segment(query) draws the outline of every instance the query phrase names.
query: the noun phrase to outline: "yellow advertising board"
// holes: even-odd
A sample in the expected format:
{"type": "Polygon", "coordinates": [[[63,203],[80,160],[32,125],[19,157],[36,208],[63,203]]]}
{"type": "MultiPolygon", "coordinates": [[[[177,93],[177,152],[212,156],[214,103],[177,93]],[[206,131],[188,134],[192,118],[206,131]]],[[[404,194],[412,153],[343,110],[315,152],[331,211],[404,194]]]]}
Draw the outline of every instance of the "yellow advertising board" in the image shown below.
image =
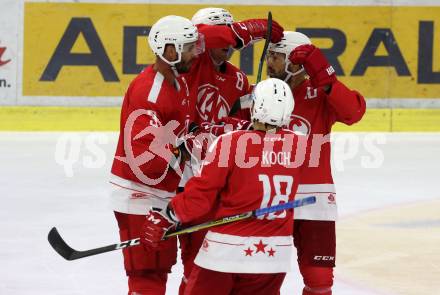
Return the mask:
{"type": "MultiPolygon", "coordinates": [[[[153,56],[148,47],[146,37],[152,24],[163,16],[171,14],[181,15],[189,18],[203,6],[197,5],[57,3],[47,3],[25,2],[24,18],[23,96],[121,96],[134,76],[146,65],[153,62],[153,56]]],[[[322,48],[335,68],[339,78],[352,88],[357,89],[367,97],[384,98],[440,98],[440,7],[335,6],[331,7],[303,6],[235,6],[223,6],[230,10],[237,20],[251,18],[265,18],[268,11],[272,10],[273,18],[287,30],[298,30],[308,34],[316,45],[322,48]]],[[[263,44],[261,42],[253,47],[234,54],[232,61],[248,74],[251,81],[255,79],[263,44]]]]}

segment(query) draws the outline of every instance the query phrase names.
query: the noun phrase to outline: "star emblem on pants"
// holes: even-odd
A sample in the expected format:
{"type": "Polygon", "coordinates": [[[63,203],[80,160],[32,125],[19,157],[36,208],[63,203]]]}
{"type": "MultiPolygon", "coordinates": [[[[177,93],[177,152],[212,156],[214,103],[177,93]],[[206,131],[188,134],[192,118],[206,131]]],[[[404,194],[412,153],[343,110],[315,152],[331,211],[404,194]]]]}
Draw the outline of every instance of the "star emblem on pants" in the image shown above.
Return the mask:
{"type": "Polygon", "coordinates": [[[249,248],[244,250],[245,254],[245,256],[252,256],[253,250],[248,247],[249,248]]]}
{"type": "Polygon", "coordinates": [[[268,254],[269,258],[271,255],[273,258],[276,251],[271,248],[270,249],[269,251],[268,249],[268,254]]]}
{"type": "Polygon", "coordinates": [[[254,244],[254,245],[256,248],[256,253],[261,252],[265,253],[265,248],[267,245],[268,244],[264,244],[261,239],[260,242],[258,244],[254,244]]]}

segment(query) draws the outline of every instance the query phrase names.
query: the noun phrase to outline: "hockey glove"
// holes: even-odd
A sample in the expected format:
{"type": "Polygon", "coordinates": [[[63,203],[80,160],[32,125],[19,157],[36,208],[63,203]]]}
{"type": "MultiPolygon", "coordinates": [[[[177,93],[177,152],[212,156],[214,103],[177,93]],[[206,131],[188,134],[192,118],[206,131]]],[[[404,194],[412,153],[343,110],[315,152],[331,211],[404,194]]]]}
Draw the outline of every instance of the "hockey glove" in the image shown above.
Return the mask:
{"type": "Polygon", "coordinates": [[[321,50],[313,45],[309,44],[305,44],[297,47],[291,52],[289,56],[289,60],[294,64],[299,64],[303,65],[307,73],[310,77],[311,83],[313,87],[328,87],[332,85],[336,80],[336,76],[334,68],[330,65],[321,50]]]}
{"type": "MultiPolygon", "coordinates": [[[[236,22],[231,25],[232,30],[236,36],[238,40],[236,49],[240,49],[249,45],[249,44],[265,38],[267,29],[267,19],[250,19],[240,22],[236,22]]],[[[272,21],[272,31],[271,42],[276,43],[280,42],[283,36],[284,29],[275,21],[272,21]]]]}
{"type": "Polygon", "coordinates": [[[246,120],[242,120],[237,118],[231,117],[224,117],[215,123],[204,122],[199,126],[192,132],[188,134],[183,138],[185,150],[197,163],[201,163],[201,161],[205,159],[207,151],[210,146],[217,137],[226,133],[236,130],[250,130],[252,123],[246,120]]]}
{"type": "Polygon", "coordinates": [[[163,238],[166,232],[170,229],[176,227],[178,221],[171,209],[167,208],[167,210],[152,207],[146,215],[146,219],[141,229],[140,240],[145,249],[150,250],[158,251],[167,248],[168,243],[163,243],[163,238]]]}

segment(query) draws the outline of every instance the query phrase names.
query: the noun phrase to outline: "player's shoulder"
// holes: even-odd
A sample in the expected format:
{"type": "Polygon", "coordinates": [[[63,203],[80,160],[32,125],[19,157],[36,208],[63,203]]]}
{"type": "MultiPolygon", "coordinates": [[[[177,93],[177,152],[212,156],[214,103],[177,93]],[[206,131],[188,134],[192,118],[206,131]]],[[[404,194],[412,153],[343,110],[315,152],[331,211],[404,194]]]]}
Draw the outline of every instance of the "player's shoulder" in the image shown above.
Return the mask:
{"type": "Polygon", "coordinates": [[[218,140],[226,140],[235,139],[239,138],[242,134],[248,132],[247,130],[237,130],[233,131],[227,132],[217,137],[218,140]]]}
{"type": "Polygon", "coordinates": [[[306,101],[309,104],[314,104],[318,105],[328,96],[322,88],[317,88],[312,85],[309,79],[305,79],[304,81],[294,88],[293,93],[296,102],[306,101]]]}
{"type": "Polygon", "coordinates": [[[296,137],[307,137],[307,134],[304,134],[303,132],[295,130],[291,130],[286,128],[282,128],[276,133],[283,137],[287,137],[291,136],[296,137]]]}
{"type": "Polygon", "coordinates": [[[230,62],[228,60],[226,63],[225,61],[226,67],[226,73],[232,75],[240,75],[244,76],[244,79],[247,79],[247,77],[245,73],[237,67],[230,62]]]}
{"type": "Polygon", "coordinates": [[[165,101],[170,97],[174,96],[173,94],[175,91],[172,86],[167,83],[163,75],[159,72],[154,71],[151,66],[144,69],[132,82],[130,86],[130,92],[131,99],[136,101],[142,104],[151,105],[160,104],[165,101]]]}
{"type": "Polygon", "coordinates": [[[212,147],[223,144],[230,144],[234,142],[237,142],[241,135],[250,131],[244,130],[234,130],[236,131],[231,131],[220,135],[214,140],[211,146],[212,147]]]}

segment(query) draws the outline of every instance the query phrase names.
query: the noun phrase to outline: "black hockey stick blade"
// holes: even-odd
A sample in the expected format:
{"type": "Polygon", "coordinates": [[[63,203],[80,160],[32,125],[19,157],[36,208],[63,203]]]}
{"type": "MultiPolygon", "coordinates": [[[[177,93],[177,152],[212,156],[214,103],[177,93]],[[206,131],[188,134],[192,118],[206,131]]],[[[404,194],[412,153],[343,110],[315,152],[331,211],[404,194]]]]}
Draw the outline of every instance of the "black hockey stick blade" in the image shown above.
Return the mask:
{"type": "Polygon", "coordinates": [[[58,231],[54,226],[49,232],[48,236],[48,240],[53,249],[60,255],[67,260],[74,260],[72,258],[77,251],[73,249],[63,240],[58,231]]]}
{"type": "MultiPolygon", "coordinates": [[[[171,237],[213,227],[254,217],[256,217],[270,213],[299,207],[316,203],[316,196],[306,197],[307,198],[291,201],[286,203],[258,209],[231,216],[189,227],[168,232],[165,234],[165,238],[171,237]]],[[[129,247],[140,245],[140,238],[137,238],[106,246],[83,251],[79,251],[72,248],[66,243],[60,235],[57,229],[55,227],[50,230],[48,237],[48,241],[55,251],[64,258],[69,261],[100,254],[129,247]]]]}
{"type": "Polygon", "coordinates": [[[48,235],[48,240],[53,249],[60,255],[64,258],[69,261],[78,259],[103,253],[121,249],[128,247],[135,246],[140,244],[140,239],[138,238],[126,241],[119,243],[97,248],[92,249],[84,251],[79,251],[72,248],[66,243],[57,230],[54,226],[50,231],[48,235]]]}

